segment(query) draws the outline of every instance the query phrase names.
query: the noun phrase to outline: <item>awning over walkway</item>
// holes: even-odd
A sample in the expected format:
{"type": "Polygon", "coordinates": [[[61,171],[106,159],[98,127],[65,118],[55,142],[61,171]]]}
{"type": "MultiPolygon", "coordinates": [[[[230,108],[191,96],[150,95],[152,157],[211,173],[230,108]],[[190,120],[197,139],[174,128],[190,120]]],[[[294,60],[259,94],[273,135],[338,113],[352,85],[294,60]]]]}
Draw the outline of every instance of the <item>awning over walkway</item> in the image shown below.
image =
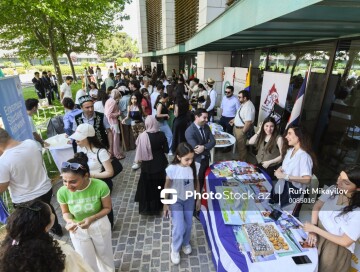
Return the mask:
{"type": "MultiPolygon", "coordinates": [[[[360,36],[360,0],[244,0],[240,0],[234,4],[227,10],[185,43],[184,49],[184,53],[191,51],[226,51],[244,49],[249,49],[318,41],[360,36]]],[[[167,55],[167,49],[154,52],[154,56],[167,55]]]]}

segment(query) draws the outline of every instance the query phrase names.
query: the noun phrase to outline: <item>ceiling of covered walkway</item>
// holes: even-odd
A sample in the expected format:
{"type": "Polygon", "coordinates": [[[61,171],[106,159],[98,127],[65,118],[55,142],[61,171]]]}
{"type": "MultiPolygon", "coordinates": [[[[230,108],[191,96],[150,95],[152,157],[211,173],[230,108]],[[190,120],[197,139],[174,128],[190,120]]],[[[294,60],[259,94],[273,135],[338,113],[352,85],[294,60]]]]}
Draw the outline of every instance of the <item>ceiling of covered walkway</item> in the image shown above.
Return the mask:
{"type": "Polygon", "coordinates": [[[237,3],[217,18],[210,24],[185,43],[185,51],[195,50],[198,51],[219,51],[260,48],[298,43],[326,40],[348,37],[360,36],[360,0],[308,0],[301,1],[293,0],[263,0],[259,1],[243,0],[237,3]]]}
{"type": "Polygon", "coordinates": [[[229,51],[245,49],[265,48],[268,47],[292,45],[300,43],[317,42],[341,38],[360,37],[360,0],[239,0],[214,20],[185,43],[161,50],[140,54],[140,56],[158,56],[183,53],[192,53],[195,51],[229,51]]]}

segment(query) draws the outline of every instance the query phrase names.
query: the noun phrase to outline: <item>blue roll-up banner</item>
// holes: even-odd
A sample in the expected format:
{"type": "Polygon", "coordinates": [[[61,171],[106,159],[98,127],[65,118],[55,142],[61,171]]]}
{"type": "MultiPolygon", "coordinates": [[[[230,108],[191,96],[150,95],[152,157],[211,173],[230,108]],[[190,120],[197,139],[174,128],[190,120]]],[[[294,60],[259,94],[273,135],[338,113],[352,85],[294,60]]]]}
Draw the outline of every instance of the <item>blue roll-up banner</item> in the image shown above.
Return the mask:
{"type": "Polygon", "coordinates": [[[28,117],[25,106],[20,80],[18,76],[0,78],[0,112],[5,129],[9,133],[12,138],[16,140],[21,141],[28,139],[33,139],[33,135],[28,117]]]}

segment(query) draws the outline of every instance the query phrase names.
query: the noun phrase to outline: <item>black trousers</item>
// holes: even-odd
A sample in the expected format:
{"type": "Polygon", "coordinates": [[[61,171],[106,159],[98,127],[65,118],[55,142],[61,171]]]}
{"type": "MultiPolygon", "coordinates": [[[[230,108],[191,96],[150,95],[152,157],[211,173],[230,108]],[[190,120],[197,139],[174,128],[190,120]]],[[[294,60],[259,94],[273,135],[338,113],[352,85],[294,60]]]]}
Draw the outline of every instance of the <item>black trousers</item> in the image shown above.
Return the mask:
{"type": "Polygon", "coordinates": [[[200,165],[198,176],[198,178],[200,185],[200,191],[202,192],[203,187],[204,185],[205,177],[205,173],[207,169],[209,166],[209,157],[205,157],[205,158],[201,160],[200,165]]]}
{"type": "MultiPolygon", "coordinates": [[[[110,195],[112,192],[113,187],[113,183],[112,179],[108,178],[102,178],[101,180],[105,182],[108,186],[110,190],[110,195]]],[[[113,228],[114,224],[114,216],[113,209],[111,206],[111,210],[107,215],[109,220],[111,224],[111,228],[113,228]]]]}
{"type": "Polygon", "coordinates": [[[215,111],[213,108],[212,110],[208,111],[208,120],[211,122],[213,122],[213,117],[216,116],[215,111]]]}
{"type": "Polygon", "coordinates": [[[234,117],[229,117],[221,116],[219,123],[223,128],[224,132],[226,132],[232,135],[233,135],[233,125],[232,127],[229,123],[230,120],[234,119],[234,117]]]}

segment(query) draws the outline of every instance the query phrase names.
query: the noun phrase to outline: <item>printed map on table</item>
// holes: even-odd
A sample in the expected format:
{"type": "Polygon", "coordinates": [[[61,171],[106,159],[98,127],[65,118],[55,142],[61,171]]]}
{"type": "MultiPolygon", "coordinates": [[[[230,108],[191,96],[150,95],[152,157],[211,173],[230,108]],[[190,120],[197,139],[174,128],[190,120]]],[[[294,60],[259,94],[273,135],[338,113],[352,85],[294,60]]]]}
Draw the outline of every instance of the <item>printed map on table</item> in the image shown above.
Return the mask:
{"type": "Polygon", "coordinates": [[[215,187],[216,193],[220,193],[223,197],[219,199],[219,203],[223,219],[225,224],[232,225],[240,225],[248,223],[255,223],[264,222],[263,218],[255,202],[253,198],[252,200],[251,194],[254,195],[251,189],[246,186],[242,185],[238,187],[217,186],[215,187]]]}

